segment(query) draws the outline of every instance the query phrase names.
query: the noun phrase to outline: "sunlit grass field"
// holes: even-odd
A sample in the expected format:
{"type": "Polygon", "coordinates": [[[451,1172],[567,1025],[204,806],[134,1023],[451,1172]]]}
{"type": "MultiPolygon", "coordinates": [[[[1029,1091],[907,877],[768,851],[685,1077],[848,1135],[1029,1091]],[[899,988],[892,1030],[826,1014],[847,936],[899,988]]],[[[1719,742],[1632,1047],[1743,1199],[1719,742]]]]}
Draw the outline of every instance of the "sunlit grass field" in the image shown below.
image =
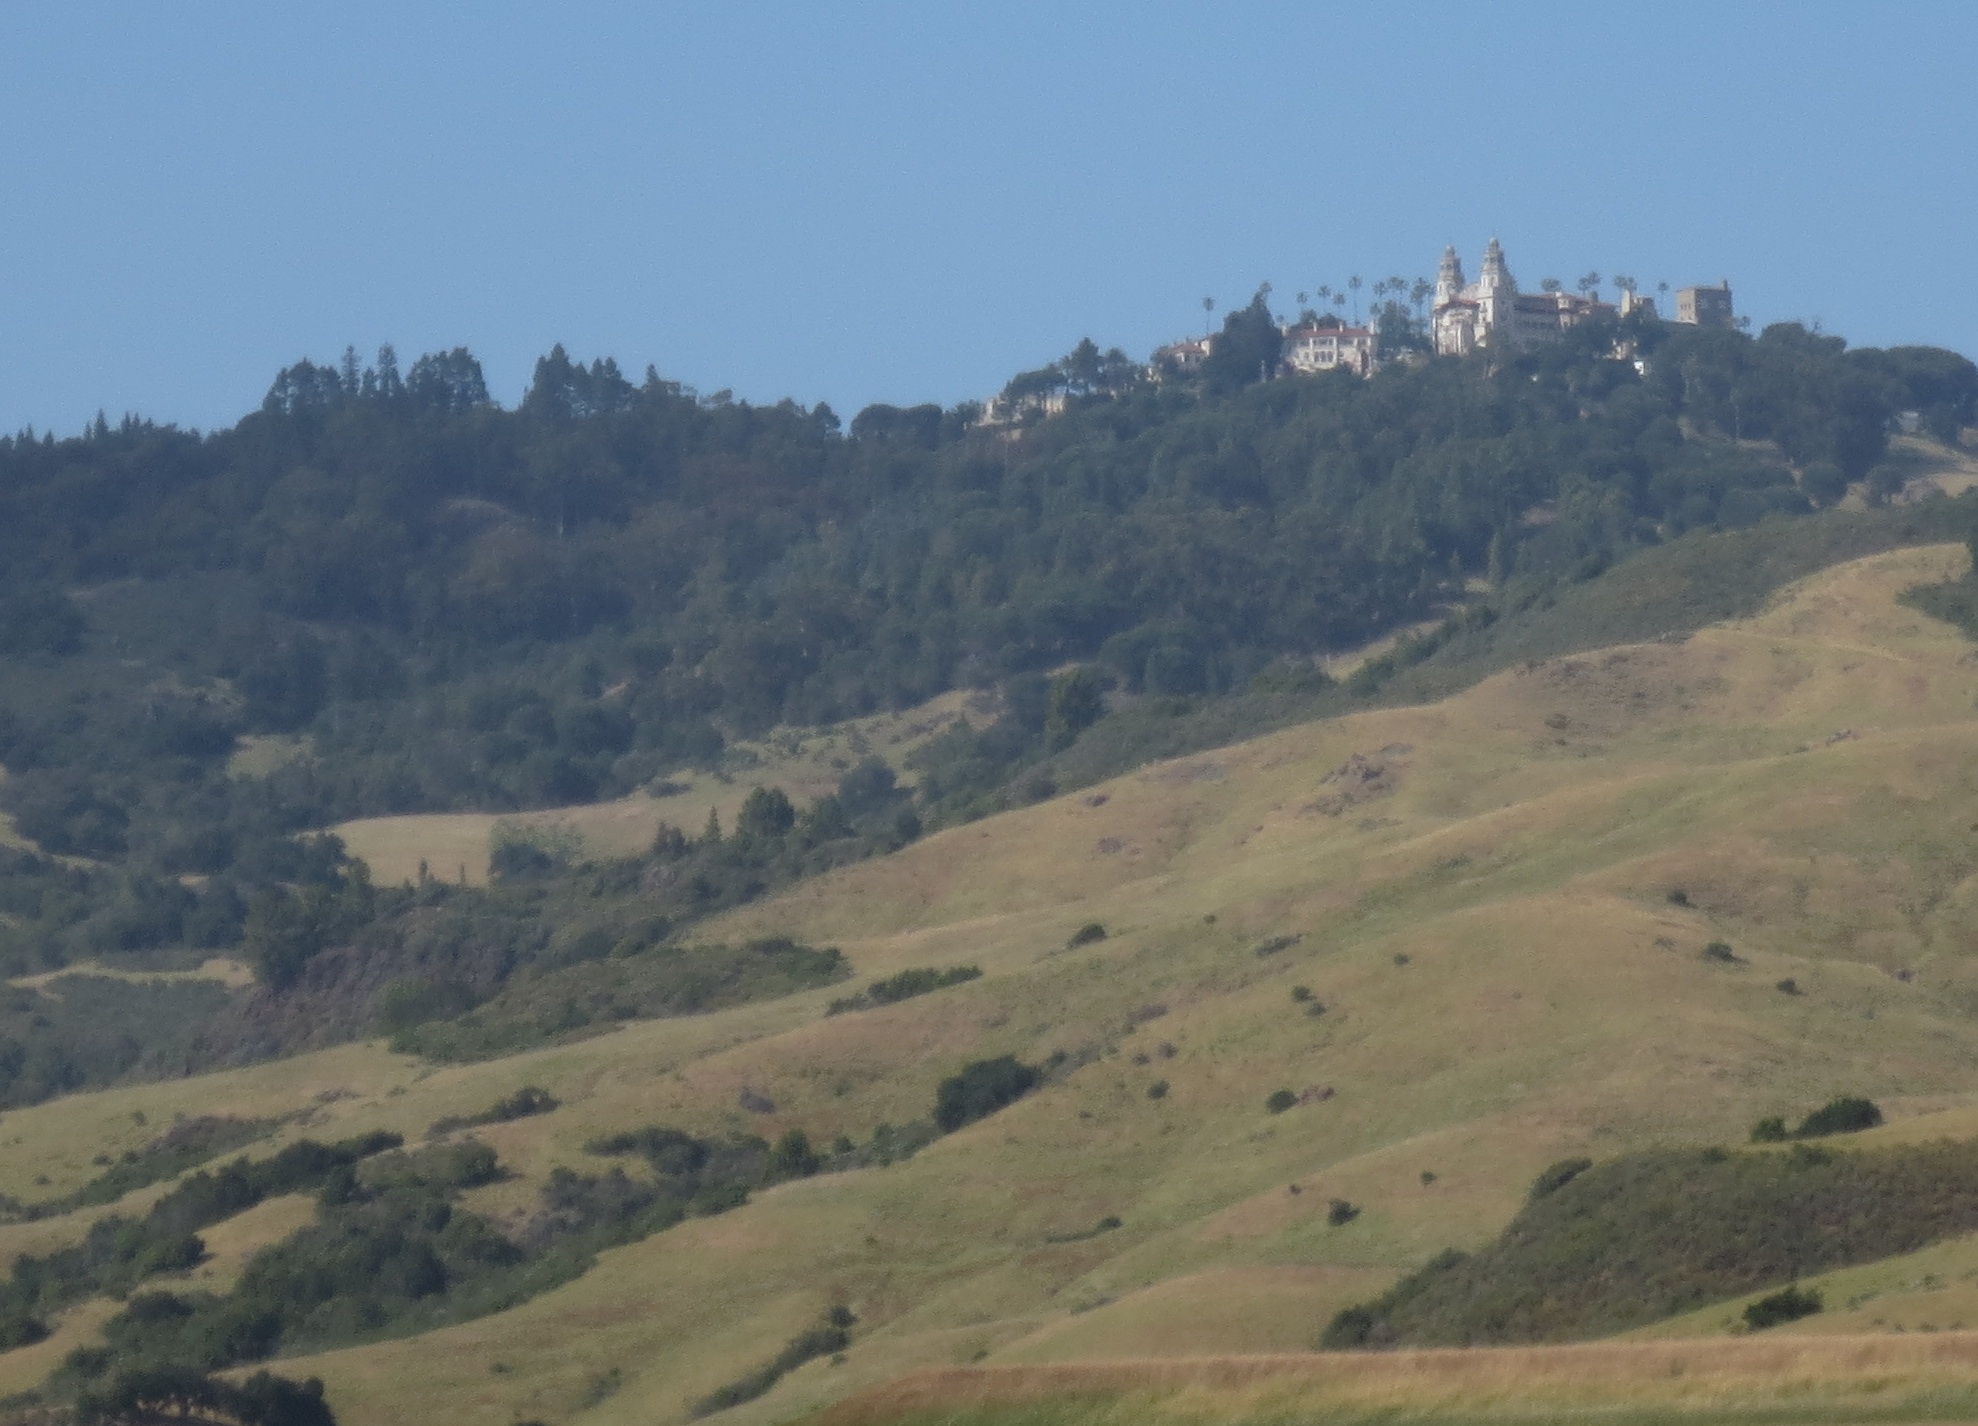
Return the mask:
{"type": "MultiPolygon", "coordinates": [[[[1519,666],[1438,704],[1358,713],[1136,772],[1067,797],[931,836],[898,855],[835,872],[707,927],[710,938],[779,933],[843,948],[864,981],[914,966],[980,965],[982,978],[883,1009],[826,1016],[841,986],[689,1019],[629,1023],[603,1036],[486,1064],[433,1067],[369,1043],[204,1077],[81,1096],[0,1116],[0,1190],[28,1200],[67,1192],[183,1114],[293,1115],[263,1146],[387,1127],[412,1137],[533,1083],[564,1101],[557,1112],[478,1130],[515,1176],[470,1194],[471,1207],[518,1220],[556,1165],[599,1171],[585,1141],[633,1125],[858,1139],[926,1114],[938,1080],[977,1056],[1070,1057],[1047,1088],[898,1164],[786,1183],[731,1211],[604,1254],[585,1276],[503,1314],[424,1335],[281,1363],[288,1374],[321,1374],[343,1422],[678,1422],[691,1402],[759,1365],[838,1301],[860,1316],[844,1361],[814,1360],[720,1421],[776,1423],[850,1401],[833,1420],[1089,1422],[1718,1416],[1754,1420],[1954,1419],[1978,1409],[1978,1344],[1942,1328],[1978,1320],[1978,1250],[1964,1242],[1833,1276],[1828,1313],[1758,1339],[1725,1337],[1736,1303],[1695,1315],[1687,1339],[1510,1351],[1161,1363],[1305,1352],[1331,1315],[1445,1248],[1489,1240],[1549,1161],[1676,1143],[1741,1142],[1759,1116],[1799,1114],[1839,1092],[1869,1094],[1891,1119],[1876,1136],[1978,1134],[1978,660],[1960,635],[1896,603],[1900,590],[1962,570],[1963,550],[1937,545],[1861,559],[1801,582],[1755,616],[1696,635],[1519,666]],[[1273,1115],[1263,1101],[1283,1087],[1305,1102],[1273,1115]],[[1361,1209],[1349,1223],[1328,1221],[1335,1197],[1361,1209]],[[1734,963],[1701,957],[1715,939],[1735,947],[1734,963]],[[1089,921],[1107,938],[1067,947],[1089,921]]],[[[215,1283],[302,1220],[293,1199],[209,1233],[215,1283]]],[[[0,1393],[28,1386],[109,1314],[102,1303],[77,1308],[51,1343],[0,1356],[0,1393]]],[[[0,1231],[7,1253],[81,1234],[94,1211],[0,1231]]]]}

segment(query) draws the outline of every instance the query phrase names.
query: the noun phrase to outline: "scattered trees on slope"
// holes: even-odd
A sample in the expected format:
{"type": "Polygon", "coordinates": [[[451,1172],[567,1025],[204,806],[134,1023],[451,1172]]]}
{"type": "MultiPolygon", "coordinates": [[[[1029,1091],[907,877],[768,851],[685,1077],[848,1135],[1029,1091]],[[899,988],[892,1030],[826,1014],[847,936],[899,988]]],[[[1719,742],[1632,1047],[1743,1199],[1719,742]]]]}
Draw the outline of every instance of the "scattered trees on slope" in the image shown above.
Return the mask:
{"type": "Polygon", "coordinates": [[[1405,1278],[1385,1297],[1338,1313],[1321,1340],[1329,1348],[1565,1341],[1606,1335],[1812,1273],[1901,1254],[1978,1226],[1978,1143],[1942,1143],[1841,1152],[1801,1142],[1787,1152],[1663,1151],[1633,1155],[1541,1178],[1528,1202],[1494,1243],[1474,1254],[1449,1251],[1405,1278]]]}

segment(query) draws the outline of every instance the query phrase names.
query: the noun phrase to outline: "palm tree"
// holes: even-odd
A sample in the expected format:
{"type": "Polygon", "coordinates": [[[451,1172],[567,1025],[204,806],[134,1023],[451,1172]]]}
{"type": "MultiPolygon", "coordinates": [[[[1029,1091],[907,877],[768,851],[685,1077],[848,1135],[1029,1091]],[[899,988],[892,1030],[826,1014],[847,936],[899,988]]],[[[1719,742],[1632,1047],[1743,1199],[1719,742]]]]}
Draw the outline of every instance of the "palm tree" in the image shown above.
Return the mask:
{"type": "Polygon", "coordinates": [[[1212,315],[1216,302],[1213,297],[1205,296],[1202,300],[1202,305],[1205,312],[1205,333],[1212,333],[1213,329],[1212,322],[1212,315]]]}
{"type": "Polygon", "coordinates": [[[1354,322],[1357,327],[1360,319],[1358,293],[1363,284],[1362,279],[1359,275],[1354,275],[1348,278],[1348,285],[1353,294],[1353,306],[1354,322]]]}

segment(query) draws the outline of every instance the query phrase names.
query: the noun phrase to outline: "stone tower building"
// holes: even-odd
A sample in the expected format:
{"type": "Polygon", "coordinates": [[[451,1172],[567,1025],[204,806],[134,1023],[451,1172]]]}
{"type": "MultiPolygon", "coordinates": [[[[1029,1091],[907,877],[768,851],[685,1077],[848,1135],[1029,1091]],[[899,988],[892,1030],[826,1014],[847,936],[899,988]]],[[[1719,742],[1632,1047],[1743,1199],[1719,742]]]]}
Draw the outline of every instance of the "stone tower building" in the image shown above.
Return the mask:
{"type": "Polygon", "coordinates": [[[1462,266],[1453,247],[1446,248],[1439,271],[1432,328],[1435,351],[1443,355],[1463,355],[1481,347],[1513,349],[1556,338],[1560,333],[1597,312],[1613,312],[1615,308],[1594,298],[1557,291],[1520,293],[1499,240],[1493,237],[1485,250],[1479,282],[1464,284],[1462,266]]]}

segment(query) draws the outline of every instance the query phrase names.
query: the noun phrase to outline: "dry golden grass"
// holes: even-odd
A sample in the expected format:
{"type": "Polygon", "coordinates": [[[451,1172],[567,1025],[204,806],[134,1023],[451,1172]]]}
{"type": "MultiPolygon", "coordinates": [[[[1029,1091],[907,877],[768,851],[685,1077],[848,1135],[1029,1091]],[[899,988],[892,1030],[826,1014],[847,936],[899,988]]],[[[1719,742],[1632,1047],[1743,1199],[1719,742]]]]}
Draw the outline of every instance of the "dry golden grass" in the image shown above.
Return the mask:
{"type": "Polygon", "coordinates": [[[1098,1362],[1049,1366],[995,1366],[932,1368],[853,1396],[810,1419],[820,1426],[1008,1420],[1041,1423],[1265,1422],[1382,1419],[1732,1419],[1752,1415],[1787,1420],[1950,1419],[1944,1409],[1978,1405],[1978,1333],[1950,1333],[1931,1336],[1811,1338],[1773,1335],[1735,1340],[1605,1343],[1570,1346],[1098,1362]]]}
{"type": "Polygon", "coordinates": [[[1214,1269],[1171,1278],[1073,1316],[1054,1317],[1037,1330],[995,1350],[1000,1363],[1042,1363],[1123,1358],[1191,1358],[1225,1353],[1302,1352],[1310,1348],[1314,1322],[1324,1322],[1343,1307],[1376,1296],[1392,1284],[1391,1269],[1344,1266],[1256,1266],[1214,1269]]]}
{"type": "Polygon", "coordinates": [[[310,757],[313,751],[311,742],[307,737],[287,734],[260,734],[240,736],[228,763],[228,773],[233,776],[264,777],[289,763],[310,757]]]}
{"type": "Polygon", "coordinates": [[[286,1130],[289,1137],[360,1132],[378,1119],[405,1118],[392,1113],[405,1089],[421,1070],[417,1062],[374,1045],[352,1045],[321,1053],[196,1078],[134,1085],[55,1101],[8,1113],[0,1121],[0,1191],[27,1202],[71,1192],[101,1172],[95,1156],[115,1157],[148,1144],[177,1117],[219,1113],[255,1119],[293,1113],[303,1115],[286,1130]]]}
{"type": "Polygon", "coordinates": [[[200,1235],[206,1246],[208,1256],[182,1279],[190,1289],[222,1293],[230,1290],[251,1257],[261,1249],[283,1241],[315,1220],[315,1201],[312,1195],[294,1194],[269,1199],[227,1221],[207,1228],[200,1235]]]}
{"type": "MultiPolygon", "coordinates": [[[[290,1364],[325,1376],[345,1422],[576,1419],[593,1426],[679,1420],[689,1402],[761,1363],[835,1300],[861,1314],[846,1363],[813,1362],[723,1422],[782,1421],[918,1368],[1069,1358],[1281,1351],[1310,1343],[1331,1311],[1443,1248],[1486,1241],[1549,1160],[1677,1142],[1742,1140],[1752,1121],[1855,1091],[1878,1099],[1893,1121],[1877,1134],[1976,1132],[1978,894],[1978,668],[1959,636],[1893,602],[1898,590],[1963,567],[1958,548],[1879,555],[1803,582],[1759,615],[1676,643],[1631,647],[1507,672],[1439,705],[1363,713],[1131,774],[1103,787],[930,837],[897,856],[847,869],[726,917],[708,935],[784,932],[843,947],[865,979],[916,965],[980,964],[982,979],[883,1010],[825,1018],[835,988],[688,1020],[635,1023],[594,1039],[481,1066],[426,1067],[366,1045],[196,1080],[77,1097],[0,1119],[0,1192],[46,1173],[58,1193],[90,1176],[89,1156],[136,1146],[178,1112],[311,1113],[283,1137],[391,1128],[409,1136],[533,1082],[565,1102],[556,1113],[479,1131],[518,1175],[474,1194],[477,1209],[522,1215],[554,1166],[596,1170],[585,1140],[639,1122],[828,1139],[923,1115],[939,1077],[978,1055],[1068,1053],[1087,1062],[1040,1093],[896,1166],[783,1185],[736,1211],[606,1254],[586,1276],[500,1317],[290,1364]],[[1328,777],[1356,753],[1389,766],[1364,797],[1328,777]],[[1309,1104],[1273,1117],[1261,1103],[1278,1086],[1315,1091],[1309,1104]],[[1069,932],[1096,919],[1109,939],[1067,951],[1069,932]],[[1743,961],[1710,966],[1699,950],[1721,937],[1743,961]],[[1334,1195],[1365,1210],[1343,1228],[1326,1221],[1334,1195]],[[1314,1019],[1289,994],[1302,983],[1329,1009],[1314,1019]],[[742,1111],[744,1087],[774,1099],[775,1114],[742,1111]],[[619,1389],[591,1406],[594,1382],[616,1367],[619,1389]],[[1296,933],[1297,944],[1260,959],[1261,940],[1296,933]],[[1122,1228],[1058,1243],[1110,1214],[1122,1228]]],[[[1502,1371],[1504,1411],[1527,1373],[1570,1406],[1572,1370],[1676,1359],[1638,1355],[1476,1358],[1471,1384],[1502,1371]]],[[[1732,1343],[1756,1381],[1780,1367],[1783,1337],[1732,1343]]],[[[1409,1368],[1407,1401],[1438,1412],[1437,1367],[1409,1368]]],[[[1264,1400],[1203,1394],[1204,1419],[1232,1419],[1264,1400]]]]}
{"type": "Polygon", "coordinates": [[[211,980],[236,989],[252,985],[255,979],[252,969],[241,961],[212,956],[192,971],[138,971],[108,967],[93,961],[80,962],[55,970],[11,978],[7,983],[22,988],[44,988],[67,975],[90,975],[133,982],[211,980]]]}
{"type": "Polygon", "coordinates": [[[77,1306],[63,1313],[53,1322],[51,1336],[39,1343],[0,1354],[0,1399],[27,1392],[39,1386],[73,1349],[100,1343],[102,1326],[121,1309],[122,1304],[99,1298],[77,1306]]]}
{"type": "Polygon", "coordinates": [[[1906,480],[1895,498],[1901,504],[1932,498],[1938,495],[1958,496],[1978,485],[1978,462],[1966,450],[1949,447],[1931,438],[1914,436],[1898,436],[1892,442],[1891,456],[1905,468],[1906,480]]]}

